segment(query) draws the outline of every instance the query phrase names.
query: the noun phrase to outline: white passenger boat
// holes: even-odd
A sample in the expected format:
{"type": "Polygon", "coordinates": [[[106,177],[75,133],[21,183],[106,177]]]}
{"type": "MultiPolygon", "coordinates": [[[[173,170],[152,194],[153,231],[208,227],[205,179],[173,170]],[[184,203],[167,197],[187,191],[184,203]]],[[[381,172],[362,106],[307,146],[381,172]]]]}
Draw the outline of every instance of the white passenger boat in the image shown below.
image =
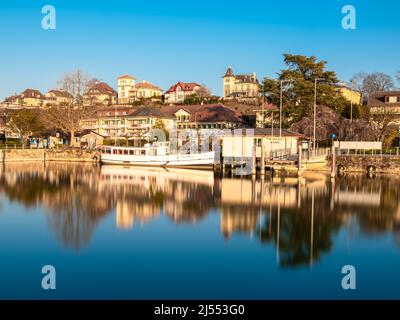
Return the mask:
{"type": "Polygon", "coordinates": [[[170,147],[168,142],[156,142],[151,145],[149,143],[143,147],[126,147],[108,146],[102,148],[101,157],[101,162],[107,164],[146,166],[171,167],[209,168],[213,167],[215,160],[215,153],[212,152],[185,154],[170,154],[170,147]]]}

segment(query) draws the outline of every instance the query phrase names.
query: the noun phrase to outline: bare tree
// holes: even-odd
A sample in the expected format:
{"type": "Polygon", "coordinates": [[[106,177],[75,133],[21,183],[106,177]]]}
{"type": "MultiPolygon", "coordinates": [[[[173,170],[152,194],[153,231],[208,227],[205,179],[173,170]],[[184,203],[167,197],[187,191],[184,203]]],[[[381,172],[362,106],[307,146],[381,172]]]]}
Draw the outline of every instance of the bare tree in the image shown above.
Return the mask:
{"type": "Polygon", "coordinates": [[[210,89],[206,86],[202,84],[198,90],[196,92],[197,95],[202,98],[209,97],[213,94],[212,93],[210,89]]]}
{"type": "Polygon", "coordinates": [[[354,74],[350,81],[350,85],[351,89],[358,91],[361,93],[361,100],[364,104],[365,101],[366,103],[365,98],[367,96],[367,92],[365,92],[364,84],[365,78],[369,75],[366,73],[361,73],[354,74]]]}
{"type": "Polygon", "coordinates": [[[377,91],[385,91],[390,90],[394,88],[394,83],[392,77],[386,74],[378,72],[379,73],[374,73],[367,76],[364,80],[364,86],[366,91],[370,93],[370,92],[377,91]]]}
{"type": "Polygon", "coordinates": [[[396,113],[395,111],[387,107],[381,106],[383,107],[374,107],[369,110],[369,124],[371,139],[377,141],[384,142],[391,138],[395,134],[396,130],[393,124],[393,120],[396,113]]]}
{"type": "Polygon", "coordinates": [[[98,80],[83,72],[79,68],[75,71],[64,75],[59,79],[58,83],[61,89],[70,93],[74,98],[74,104],[82,104],[84,95],[98,80]]]}
{"type": "Polygon", "coordinates": [[[399,83],[400,83],[400,71],[398,71],[396,77],[399,83]]]}
{"type": "Polygon", "coordinates": [[[363,73],[359,73],[353,76],[351,80],[352,88],[357,90],[361,92],[363,97],[363,102],[366,103],[369,97],[373,92],[380,91],[385,91],[390,90],[394,88],[394,82],[391,76],[380,72],[369,74],[363,73]]]}
{"type": "Polygon", "coordinates": [[[74,97],[73,102],[64,106],[47,108],[42,114],[43,121],[47,124],[48,127],[59,129],[66,133],[70,133],[70,145],[75,147],[75,133],[81,131],[81,120],[94,114],[95,111],[93,106],[86,106],[83,102],[83,94],[94,84],[96,80],[78,69],[75,72],[66,74],[60,79],[59,84],[62,89],[70,93],[74,97]]]}

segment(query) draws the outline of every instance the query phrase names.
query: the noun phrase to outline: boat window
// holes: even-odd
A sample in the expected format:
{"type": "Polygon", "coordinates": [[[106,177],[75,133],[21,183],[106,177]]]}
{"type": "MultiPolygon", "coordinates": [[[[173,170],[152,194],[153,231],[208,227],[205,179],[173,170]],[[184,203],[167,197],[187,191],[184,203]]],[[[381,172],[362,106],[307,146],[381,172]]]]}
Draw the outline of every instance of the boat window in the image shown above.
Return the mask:
{"type": "Polygon", "coordinates": [[[134,155],[134,150],[129,150],[129,154],[132,155],[134,155]]]}
{"type": "Polygon", "coordinates": [[[118,149],[118,154],[122,155],[120,154],[122,154],[122,150],[120,149],[118,149]]]}
{"type": "Polygon", "coordinates": [[[113,152],[113,154],[117,154],[118,153],[116,149],[114,149],[113,152]]]}
{"type": "Polygon", "coordinates": [[[141,155],[146,155],[146,151],[145,150],[141,150],[141,155]]]}
{"type": "Polygon", "coordinates": [[[124,150],[124,155],[128,155],[128,150],[124,150]]]}

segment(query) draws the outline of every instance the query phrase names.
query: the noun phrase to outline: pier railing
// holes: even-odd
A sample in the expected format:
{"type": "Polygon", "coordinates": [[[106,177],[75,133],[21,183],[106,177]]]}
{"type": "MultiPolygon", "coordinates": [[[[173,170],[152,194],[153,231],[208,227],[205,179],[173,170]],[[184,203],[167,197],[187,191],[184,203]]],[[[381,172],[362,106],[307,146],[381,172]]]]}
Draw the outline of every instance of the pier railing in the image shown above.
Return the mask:
{"type": "Polygon", "coordinates": [[[266,159],[273,160],[297,160],[297,156],[298,156],[295,152],[294,154],[292,149],[277,149],[279,150],[274,150],[269,152],[266,156],[266,159]]]}
{"type": "Polygon", "coordinates": [[[314,149],[308,150],[303,150],[302,155],[302,160],[304,161],[318,159],[329,157],[331,153],[331,150],[328,148],[320,148],[313,150],[314,149]]]}
{"type": "Polygon", "coordinates": [[[351,156],[372,157],[385,157],[389,156],[391,157],[396,156],[400,156],[400,150],[399,146],[394,148],[384,148],[377,150],[367,150],[361,149],[363,150],[357,149],[336,149],[336,156],[351,156]]]}

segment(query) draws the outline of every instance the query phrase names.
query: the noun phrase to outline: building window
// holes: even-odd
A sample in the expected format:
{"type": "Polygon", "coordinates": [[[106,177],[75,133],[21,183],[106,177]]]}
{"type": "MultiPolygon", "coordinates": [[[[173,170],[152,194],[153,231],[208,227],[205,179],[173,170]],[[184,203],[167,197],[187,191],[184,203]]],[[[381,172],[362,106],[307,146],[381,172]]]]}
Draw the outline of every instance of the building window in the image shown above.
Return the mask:
{"type": "Polygon", "coordinates": [[[396,96],[392,96],[388,97],[388,102],[391,103],[397,103],[398,101],[398,97],[396,96]]]}

